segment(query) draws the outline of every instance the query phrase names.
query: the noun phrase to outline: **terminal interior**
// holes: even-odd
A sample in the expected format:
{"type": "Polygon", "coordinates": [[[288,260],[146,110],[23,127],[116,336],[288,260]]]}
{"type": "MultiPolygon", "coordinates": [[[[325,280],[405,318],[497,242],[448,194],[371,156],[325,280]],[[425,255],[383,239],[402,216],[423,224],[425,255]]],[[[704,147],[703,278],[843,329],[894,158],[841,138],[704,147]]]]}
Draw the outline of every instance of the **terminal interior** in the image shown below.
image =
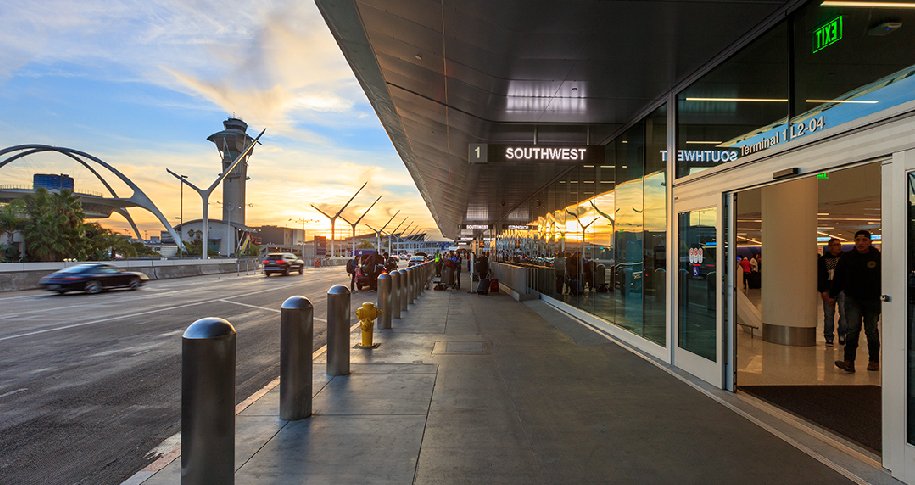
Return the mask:
{"type": "MultiPolygon", "coordinates": [[[[824,336],[824,308],[819,294],[814,291],[800,295],[791,281],[801,278],[808,288],[812,278],[816,279],[814,250],[822,254],[829,239],[836,238],[841,242],[843,251],[853,251],[854,232],[864,228],[873,234],[873,246],[880,248],[881,224],[880,163],[868,164],[801,180],[742,191],[737,194],[736,259],[760,255],[759,272],[765,276],[768,271],[779,272],[747,285],[735,273],[737,330],[736,381],[738,389],[753,394],[836,432],[873,451],[880,450],[880,372],[866,371],[867,353],[866,338],[862,331],[857,351],[857,373],[851,374],[836,371],[833,361],[843,359],[843,347],[836,336],[833,346],[827,346],[824,336]],[[786,345],[769,341],[763,337],[762,325],[780,317],[780,311],[796,315],[815,331],[813,345],[786,345]],[[786,207],[794,210],[804,202],[803,191],[815,192],[816,214],[779,213],[779,203],[762,202],[765,197],[783,197],[790,202],[786,207]],[[791,259],[785,264],[776,259],[780,250],[766,252],[767,246],[778,240],[787,243],[787,249],[795,253],[781,259],[791,259]],[[815,237],[811,227],[800,226],[815,219],[815,237]],[[799,257],[803,264],[796,264],[795,257],[799,257]],[[773,187],[782,191],[768,193],[773,187]],[[763,304],[770,299],[772,306],[763,304]]],[[[837,332],[839,315],[836,314],[834,327],[837,332]]]]}

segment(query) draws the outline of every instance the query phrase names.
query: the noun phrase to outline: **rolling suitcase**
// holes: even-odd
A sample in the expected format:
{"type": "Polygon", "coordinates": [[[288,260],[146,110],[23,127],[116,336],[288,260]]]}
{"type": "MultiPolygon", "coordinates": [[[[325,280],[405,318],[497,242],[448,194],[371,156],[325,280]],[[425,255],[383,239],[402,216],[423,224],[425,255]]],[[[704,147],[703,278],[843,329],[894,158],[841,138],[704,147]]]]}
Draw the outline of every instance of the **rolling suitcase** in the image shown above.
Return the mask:
{"type": "Polygon", "coordinates": [[[499,280],[493,277],[490,281],[489,287],[489,291],[494,293],[498,293],[500,291],[499,284],[499,280]]]}
{"type": "Polygon", "coordinates": [[[476,293],[477,292],[479,294],[484,295],[488,294],[490,284],[490,280],[486,278],[482,278],[479,282],[476,293]]]}

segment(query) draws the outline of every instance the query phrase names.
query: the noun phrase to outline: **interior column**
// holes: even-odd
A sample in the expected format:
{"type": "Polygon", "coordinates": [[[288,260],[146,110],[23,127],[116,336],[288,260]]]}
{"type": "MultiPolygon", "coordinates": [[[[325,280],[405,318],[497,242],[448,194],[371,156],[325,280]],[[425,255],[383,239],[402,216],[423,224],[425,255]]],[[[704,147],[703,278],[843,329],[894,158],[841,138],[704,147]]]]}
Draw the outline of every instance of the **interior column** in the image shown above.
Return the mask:
{"type": "Polygon", "coordinates": [[[816,264],[817,211],[818,205],[817,180],[814,176],[762,188],[761,197],[763,257],[762,274],[762,302],[763,340],[777,344],[795,346],[814,346],[816,342],[817,313],[816,264]]]}

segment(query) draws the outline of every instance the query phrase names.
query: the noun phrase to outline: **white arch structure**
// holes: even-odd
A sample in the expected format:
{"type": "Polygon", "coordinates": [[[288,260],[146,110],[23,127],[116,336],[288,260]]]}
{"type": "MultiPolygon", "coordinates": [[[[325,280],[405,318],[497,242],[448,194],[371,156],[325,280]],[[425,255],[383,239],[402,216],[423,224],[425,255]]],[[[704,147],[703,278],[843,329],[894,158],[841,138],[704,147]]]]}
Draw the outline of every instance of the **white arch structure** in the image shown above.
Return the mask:
{"type": "MultiPolygon", "coordinates": [[[[85,152],[69,148],[46,145],[16,145],[0,150],[0,159],[10,154],[14,154],[0,161],[0,168],[14,161],[36,153],[47,152],[56,152],[73,159],[88,169],[106,188],[112,197],[128,201],[152,213],[167,230],[171,235],[180,249],[187,251],[180,236],[148,196],[128,177],[106,162],[85,152]],[[92,167],[86,160],[93,162],[108,170],[133,190],[133,194],[128,198],[121,198],[99,172],[92,167]]],[[[115,211],[125,217],[140,240],[141,238],[140,231],[128,213],[124,208],[116,208],[115,211]]]]}

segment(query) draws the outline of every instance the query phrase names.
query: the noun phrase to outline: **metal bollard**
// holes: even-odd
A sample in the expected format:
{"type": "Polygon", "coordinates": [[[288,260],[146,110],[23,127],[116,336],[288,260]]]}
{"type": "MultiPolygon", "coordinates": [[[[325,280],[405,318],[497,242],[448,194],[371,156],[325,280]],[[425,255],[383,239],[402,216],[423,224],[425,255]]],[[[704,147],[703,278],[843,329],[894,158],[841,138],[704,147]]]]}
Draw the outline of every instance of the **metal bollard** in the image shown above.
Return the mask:
{"type": "Polygon", "coordinates": [[[400,300],[400,307],[402,312],[408,312],[408,301],[409,281],[406,269],[401,269],[397,271],[401,277],[400,282],[401,282],[399,294],[400,300]]]}
{"type": "Polygon", "coordinates": [[[377,306],[381,313],[380,316],[379,329],[391,329],[392,327],[392,277],[387,274],[382,274],[378,276],[377,306]]]}
{"type": "Polygon", "coordinates": [[[281,305],[280,392],[280,418],[284,420],[296,420],[306,418],[312,415],[313,374],[314,318],[314,309],[312,303],[304,296],[294,296],[289,298],[281,305]]]}
{"type": "Polygon", "coordinates": [[[391,307],[392,311],[391,314],[393,319],[401,319],[401,303],[400,298],[401,284],[402,278],[399,270],[391,271],[391,307]]]}
{"type": "Polygon", "coordinates": [[[235,398],[236,347],[236,331],[228,321],[218,318],[205,318],[196,321],[187,328],[182,338],[181,417],[181,483],[188,485],[215,483],[234,484],[235,398]]]}
{"type": "Polygon", "coordinates": [[[416,270],[413,268],[408,268],[409,291],[408,296],[408,304],[414,304],[416,295],[416,270]]]}
{"type": "Polygon", "coordinates": [[[334,285],[327,291],[327,354],[326,373],[331,376],[346,375],[350,374],[350,355],[349,334],[351,322],[350,307],[350,290],[344,285],[334,285]]]}

